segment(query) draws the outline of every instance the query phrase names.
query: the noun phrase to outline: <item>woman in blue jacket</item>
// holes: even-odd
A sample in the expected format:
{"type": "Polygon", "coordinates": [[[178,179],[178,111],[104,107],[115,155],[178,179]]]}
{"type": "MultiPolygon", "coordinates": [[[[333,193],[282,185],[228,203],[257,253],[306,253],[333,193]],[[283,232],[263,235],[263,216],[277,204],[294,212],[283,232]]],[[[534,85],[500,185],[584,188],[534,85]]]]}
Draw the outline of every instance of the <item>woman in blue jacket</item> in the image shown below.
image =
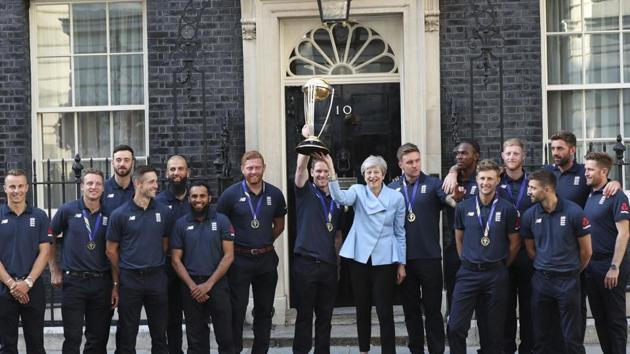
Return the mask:
{"type": "Polygon", "coordinates": [[[379,156],[370,156],[361,164],[361,171],[368,185],[354,184],[347,190],[340,190],[332,159],[329,155],[319,156],[327,162],[330,172],[330,190],[333,200],[343,205],[352,206],[355,214],[353,224],[341,249],[340,256],[348,259],[352,287],[355,300],[360,353],[366,353],[370,350],[371,324],[371,306],[376,306],[380,328],[382,354],[395,353],[395,335],[393,315],[393,299],[395,283],[400,284],[406,275],[404,266],[406,259],[405,218],[405,206],[402,194],[384,185],[383,181],[387,168],[385,160],[379,156]]]}

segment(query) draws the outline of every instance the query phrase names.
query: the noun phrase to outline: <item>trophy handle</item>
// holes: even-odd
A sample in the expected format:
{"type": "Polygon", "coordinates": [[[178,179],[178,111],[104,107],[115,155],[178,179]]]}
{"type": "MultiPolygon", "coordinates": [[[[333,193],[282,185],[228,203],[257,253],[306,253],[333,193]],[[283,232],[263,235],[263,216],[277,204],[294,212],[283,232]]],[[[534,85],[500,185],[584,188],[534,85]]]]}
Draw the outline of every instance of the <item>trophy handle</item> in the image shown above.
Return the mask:
{"type": "Polygon", "coordinates": [[[331,85],[331,95],[329,108],[324,122],[322,126],[322,128],[317,136],[317,138],[319,138],[325,128],[330,115],[331,109],[332,111],[332,107],[334,100],[334,96],[335,90],[331,85]]]}

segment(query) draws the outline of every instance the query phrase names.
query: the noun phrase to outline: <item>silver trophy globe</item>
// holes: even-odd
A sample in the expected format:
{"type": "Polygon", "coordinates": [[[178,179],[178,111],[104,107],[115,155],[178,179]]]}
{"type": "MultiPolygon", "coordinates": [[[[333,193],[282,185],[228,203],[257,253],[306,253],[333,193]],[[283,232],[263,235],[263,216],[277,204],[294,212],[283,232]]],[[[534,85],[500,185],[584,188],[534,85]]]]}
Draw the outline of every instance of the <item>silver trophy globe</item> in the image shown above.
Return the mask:
{"type": "Polygon", "coordinates": [[[305,155],[311,155],[317,152],[329,155],[330,151],[319,138],[326,126],[332,108],[334,95],[334,88],[321,78],[311,78],[302,87],[304,98],[304,104],[305,124],[311,128],[310,130],[314,135],[315,109],[316,102],[321,102],[325,100],[330,96],[330,102],[326,116],[320,132],[316,135],[309,136],[296,146],[296,152],[305,155]]]}

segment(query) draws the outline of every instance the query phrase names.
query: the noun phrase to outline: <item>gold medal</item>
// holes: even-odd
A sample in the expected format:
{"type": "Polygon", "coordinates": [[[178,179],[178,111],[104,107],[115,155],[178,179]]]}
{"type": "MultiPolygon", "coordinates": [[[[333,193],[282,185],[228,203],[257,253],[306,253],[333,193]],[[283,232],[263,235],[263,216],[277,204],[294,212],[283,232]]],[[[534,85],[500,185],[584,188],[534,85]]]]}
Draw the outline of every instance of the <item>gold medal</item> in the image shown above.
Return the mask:
{"type": "Polygon", "coordinates": [[[96,243],[93,241],[89,241],[87,244],[87,249],[91,251],[95,249],[96,247],[96,243]]]}
{"type": "Polygon", "coordinates": [[[258,229],[260,225],[260,223],[257,219],[253,219],[250,223],[250,226],[254,229],[258,229]]]}
{"type": "Polygon", "coordinates": [[[414,222],[416,220],[416,216],[415,213],[411,212],[407,215],[407,220],[410,222],[414,222]]]}
{"type": "Polygon", "coordinates": [[[481,239],[481,242],[482,246],[487,247],[490,243],[490,239],[489,237],[484,235],[481,239]]]}
{"type": "Polygon", "coordinates": [[[328,231],[331,232],[333,231],[333,224],[329,222],[327,222],[326,225],[328,231]]]}

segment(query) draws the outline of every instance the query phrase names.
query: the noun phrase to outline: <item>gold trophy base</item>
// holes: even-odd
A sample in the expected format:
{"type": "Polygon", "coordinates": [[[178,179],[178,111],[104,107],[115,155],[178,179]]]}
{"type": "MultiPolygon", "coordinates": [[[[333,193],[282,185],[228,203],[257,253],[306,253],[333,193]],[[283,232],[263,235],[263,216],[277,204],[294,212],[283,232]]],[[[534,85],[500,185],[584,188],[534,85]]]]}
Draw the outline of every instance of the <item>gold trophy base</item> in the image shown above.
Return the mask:
{"type": "Polygon", "coordinates": [[[331,152],[317,137],[313,136],[306,139],[297,145],[295,149],[297,153],[309,156],[315,153],[329,154],[331,152]]]}

